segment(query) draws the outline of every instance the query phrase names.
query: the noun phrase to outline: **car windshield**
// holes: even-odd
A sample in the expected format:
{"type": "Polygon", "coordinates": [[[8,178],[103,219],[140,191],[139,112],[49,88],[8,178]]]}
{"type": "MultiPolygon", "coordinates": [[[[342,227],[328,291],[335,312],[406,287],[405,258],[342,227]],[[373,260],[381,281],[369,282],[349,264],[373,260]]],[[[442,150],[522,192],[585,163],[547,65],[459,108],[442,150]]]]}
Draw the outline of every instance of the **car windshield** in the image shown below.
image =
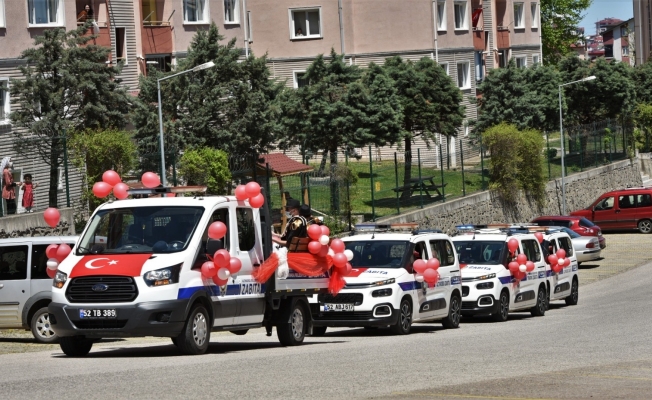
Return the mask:
{"type": "Polygon", "coordinates": [[[77,255],[92,254],[166,253],[171,253],[185,250],[204,212],[204,207],[162,206],[145,207],[121,208],[98,211],[89,222],[89,227],[79,243],[77,250],[77,255]]]}
{"type": "Polygon", "coordinates": [[[346,249],[353,251],[353,257],[350,262],[353,267],[396,268],[400,268],[404,266],[407,259],[411,243],[407,241],[391,241],[366,240],[362,241],[345,241],[346,249]]]}
{"type": "Polygon", "coordinates": [[[587,227],[594,227],[595,225],[595,224],[586,218],[582,217],[579,221],[580,226],[587,227]]]}
{"type": "Polygon", "coordinates": [[[454,243],[459,259],[460,264],[489,265],[504,264],[507,252],[506,242],[502,241],[492,241],[470,240],[468,241],[455,241],[454,243]]]}
{"type": "Polygon", "coordinates": [[[576,238],[581,237],[581,235],[570,229],[565,227],[560,230],[565,233],[566,233],[572,238],[576,238]]]}

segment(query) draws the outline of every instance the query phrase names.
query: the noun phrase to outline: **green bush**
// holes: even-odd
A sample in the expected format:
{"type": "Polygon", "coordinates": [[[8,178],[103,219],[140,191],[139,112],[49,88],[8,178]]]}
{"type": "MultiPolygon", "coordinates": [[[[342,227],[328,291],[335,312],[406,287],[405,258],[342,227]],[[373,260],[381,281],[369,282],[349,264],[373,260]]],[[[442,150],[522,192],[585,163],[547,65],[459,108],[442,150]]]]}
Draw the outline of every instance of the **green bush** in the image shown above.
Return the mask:
{"type": "Polygon", "coordinates": [[[228,165],[228,159],[227,155],[224,151],[206,147],[199,148],[186,151],[181,158],[179,165],[179,172],[188,185],[198,185],[207,186],[207,194],[223,194],[227,193],[227,184],[231,181],[231,176],[228,165]]]}
{"type": "Polygon", "coordinates": [[[550,148],[548,149],[547,150],[547,156],[550,161],[556,158],[558,151],[556,148],[550,148]]]}

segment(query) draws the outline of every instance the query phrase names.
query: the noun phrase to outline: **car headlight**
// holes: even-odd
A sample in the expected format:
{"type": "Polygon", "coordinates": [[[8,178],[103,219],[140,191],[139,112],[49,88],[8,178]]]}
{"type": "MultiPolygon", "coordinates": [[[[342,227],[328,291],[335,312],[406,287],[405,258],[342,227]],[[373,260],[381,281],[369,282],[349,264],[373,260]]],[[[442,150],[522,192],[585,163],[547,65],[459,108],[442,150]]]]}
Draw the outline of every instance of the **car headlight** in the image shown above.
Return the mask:
{"type": "Polygon", "coordinates": [[[379,286],[391,284],[395,283],[395,279],[393,278],[385,280],[376,282],[371,285],[375,286],[379,286]]]}
{"type": "Polygon", "coordinates": [[[53,286],[60,289],[63,287],[68,278],[67,274],[61,271],[57,270],[55,276],[53,280],[53,286]]]}
{"type": "Polygon", "coordinates": [[[483,280],[492,279],[496,277],[496,274],[494,273],[486,275],[485,275],[474,278],[477,280],[483,280]]]}
{"type": "Polygon", "coordinates": [[[143,278],[145,282],[148,286],[160,286],[172,284],[179,282],[179,275],[182,263],[177,265],[156,270],[150,271],[144,274],[143,278]]]}
{"type": "Polygon", "coordinates": [[[391,288],[387,288],[383,289],[375,290],[372,292],[372,297],[382,297],[391,296],[393,292],[391,288]]]}

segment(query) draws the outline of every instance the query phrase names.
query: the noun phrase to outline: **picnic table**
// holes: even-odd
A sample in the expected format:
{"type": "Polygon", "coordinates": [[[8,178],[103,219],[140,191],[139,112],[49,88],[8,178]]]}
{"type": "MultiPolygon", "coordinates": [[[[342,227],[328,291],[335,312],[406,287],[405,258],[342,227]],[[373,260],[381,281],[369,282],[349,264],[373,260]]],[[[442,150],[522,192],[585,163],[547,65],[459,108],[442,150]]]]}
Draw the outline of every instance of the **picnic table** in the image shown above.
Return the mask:
{"type": "Polygon", "coordinates": [[[397,193],[404,192],[408,189],[411,197],[415,191],[418,192],[422,191],[426,193],[430,197],[434,197],[430,192],[432,191],[436,192],[436,197],[444,197],[438,189],[446,187],[446,183],[440,184],[436,184],[434,181],[434,176],[425,176],[420,178],[419,177],[411,178],[406,185],[393,188],[393,191],[397,193]]]}

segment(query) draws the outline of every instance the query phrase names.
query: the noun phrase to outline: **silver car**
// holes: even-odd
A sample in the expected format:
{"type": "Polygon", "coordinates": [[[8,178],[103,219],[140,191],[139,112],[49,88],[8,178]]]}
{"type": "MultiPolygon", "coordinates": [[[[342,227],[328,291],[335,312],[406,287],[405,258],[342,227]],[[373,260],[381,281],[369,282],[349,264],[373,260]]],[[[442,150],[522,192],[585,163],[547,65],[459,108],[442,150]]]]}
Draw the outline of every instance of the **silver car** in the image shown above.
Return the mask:
{"type": "Polygon", "coordinates": [[[568,234],[571,238],[578,264],[584,262],[597,260],[601,260],[601,250],[598,237],[590,236],[583,236],[566,227],[553,227],[568,234]]]}

